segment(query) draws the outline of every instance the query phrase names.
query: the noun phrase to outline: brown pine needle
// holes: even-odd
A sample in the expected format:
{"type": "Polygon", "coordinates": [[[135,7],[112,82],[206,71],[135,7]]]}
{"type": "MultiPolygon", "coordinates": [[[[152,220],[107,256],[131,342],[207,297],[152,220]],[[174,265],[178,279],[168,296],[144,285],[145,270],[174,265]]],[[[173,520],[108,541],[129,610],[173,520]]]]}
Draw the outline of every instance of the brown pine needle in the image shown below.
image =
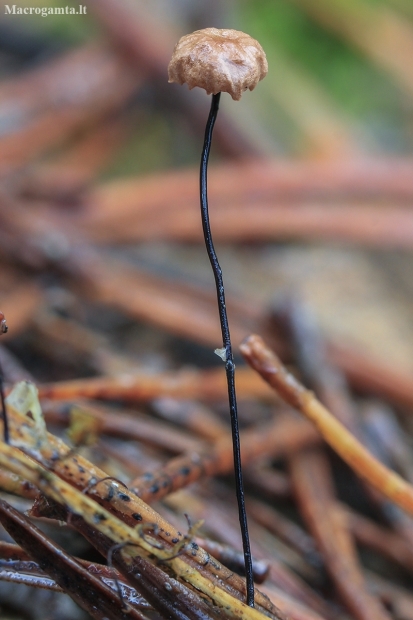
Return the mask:
{"type": "Polygon", "coordinates": [[[352,616],[358,620],[392,620],[390,616],[377,598],[368,591],[361,567],[357,555],[354,540],[348,529],[346,521],[336,504],[332,476],[327,457],[320,449],[304,450],[291,456],[289,462],[293,487],[306,525],[312,533],[323,556],[325,566],[343,603],[352,616]]]}
{"type": "Polygon", "coordinates": [[[384,495],[409,513],[413,514],[413,487],[394,472],[390,470],[377,460],[317,399],[313,393],[305,388],[283,365],[273,351],[268,348],[261,337],[257,335],[251,335],[242,344],[240,349],[245,359],[278,393],[288,404],[299,410],[314,423],[325,440],[359,476],[366,480],[384,495]]]}

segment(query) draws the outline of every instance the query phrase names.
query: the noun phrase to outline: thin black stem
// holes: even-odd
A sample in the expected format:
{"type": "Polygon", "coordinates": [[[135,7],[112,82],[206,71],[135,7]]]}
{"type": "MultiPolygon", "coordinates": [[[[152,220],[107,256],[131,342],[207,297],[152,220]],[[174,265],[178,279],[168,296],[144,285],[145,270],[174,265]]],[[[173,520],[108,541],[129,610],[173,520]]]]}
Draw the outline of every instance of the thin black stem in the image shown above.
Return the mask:
{"type": "Polygon", "coordinates": [[[226,307],[222,271],[214,247],[209,220],[207,190],[207,170],[213,130],[219,107],[220,93],[212,96],[212,102],[206,128],[200,168],[200,193],[202,224],[206,248],[214,275],[216,286],[223,345],[225,349],[225,362],[228,390],[233,446],[234,466],[239,517],[243,546],[246,578],[247,604],[254,608],[254,592],[253,571],[246,512],[241,462],[239,429],[235,385],[235,370],[226,307]]]}
{"type": "Polygon", "coordinates": [[[8,420],[5,401],[4,392],[4,383],[3,372],[0,364],[0,397],[1,413],[3,421],[3,438],[5,443],[9,444],[9,429],[8,420]]]}

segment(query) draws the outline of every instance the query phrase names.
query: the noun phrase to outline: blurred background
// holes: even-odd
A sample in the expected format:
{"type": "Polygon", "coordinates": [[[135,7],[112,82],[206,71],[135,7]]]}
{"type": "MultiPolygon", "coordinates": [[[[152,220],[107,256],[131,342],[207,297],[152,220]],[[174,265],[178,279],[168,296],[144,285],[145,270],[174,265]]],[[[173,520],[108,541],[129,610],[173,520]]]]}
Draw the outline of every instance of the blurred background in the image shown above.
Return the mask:
{"type": "MultiPolygon", "coordinates": [[[[167,84],[167,66],[174,44],[183,33],[210,25],[245,30],[261,42],[269,59],[269,76],[237,103],[224,94],[214,141],[210,179],[211,218],[229,292],[246,299],[258,314],[285,294],[297,296],[312,307],[325,333],[354,341],[364,348],[413,372],[412,281],[410,253],[413,241],[413,65],[413,12],[409,0],[288,0],[192,1],[86,0],[87,15],[1,15],[0,42],[1,307],[10,327],[5,346],[21,355],[37,342],[36,376],[50,380],[56,347],[46,338],[40,316],[45,312],[80,321],[119,343],[132,328],[149,362],[165,364],[159,350],[172,339],[179,362],[192,363],[185,349],[208,344],[201,357],[204,364],[216,364],[209,345],[220,336],[211,314],[208,335],[171,318],[180,308],[162,301],[163,283],[176,284],[213,291],[212,277],[201,243],[197,190],[197,167],[209,103],[205,92],[167,84]],[[128,276],[141,289],[142,299],[117,300],[120,281],[83,286],[98,276],[92,270],[113,271],[115,264],[137,269],[128,276]],[[154,294],[156,288],[158,313],[152,311],[143,299],[154,294]]],[[[58,7],[59,2],[18,1],[15,8],[58,7]]],[[[77,359],[67,363],[66,374],[83,374],[77,359]]],[[[205,312],[199,299],[192,312],[205,312]]],[[[174,303],[181,303],[175,286],[174,303]]]]}

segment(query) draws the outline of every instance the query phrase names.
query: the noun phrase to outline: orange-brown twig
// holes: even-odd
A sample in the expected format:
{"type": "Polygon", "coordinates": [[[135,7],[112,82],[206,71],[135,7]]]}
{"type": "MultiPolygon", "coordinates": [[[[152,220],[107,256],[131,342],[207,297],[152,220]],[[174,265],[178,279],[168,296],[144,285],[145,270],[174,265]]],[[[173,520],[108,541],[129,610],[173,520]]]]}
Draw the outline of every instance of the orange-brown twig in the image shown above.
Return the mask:
{"type": "Polygon", "coordinates": [[[333,488],[333,484],[326,459],[320,451],[305,450],[291,456],[289,460],[293,487],[304,518],[317,541],[319,549],[322,553],[325,564],[346,606],[355,618],[359,620],[390,620],[390,616],[376,598],[368,592],[356,554],[354,543],[340,512],[336,506],[333,488]]]}
{"type": "MultiPolygon", "coordinates": [[[[73,400],[81,398],[111,400],[122,400],[132,402],[145,402],[161,396],[169,396],[186,399],[199,399],[206,402],[226,397],[226,380],[219,368],[205,371],[187,370],[157,374],[141,373],[133,375],[126,374],[115,377],[101,377],[72,380],[40,385],[39,390],[40,397],[55,400],[73,400]]],[[[239,398],[261,398],[269,401],[274,400],[274,396],[258,377],[248,369],[239,368],[238,372],[237,383],[239,398]]]]}
{"type": "MultiPolygon", "coordinates": [[[[201,477],[227,473],[232,471],[233,466],[232,443],[229,434],[206,452],[180,456],[172,460],[155,472],[143,474],[130,483],[136,494],[147,502],[152,502],[197,480],[201,477]]],[[[279,456],[317,441],[317,437],[310,426],[300,424],[298,420],[294,420],[282,416],[271,424],[241,433],[241,452],[244,465],[258,456],[266,455],[279,456]]]]}
{"type": "Polygon", "coordinates": [[[252,334],[241,346],[241,351],[247,361],[278,393],[289,404],[300,411],[315,424],[323,437],[336,452],[353,468],[356,473],[366,480],[388,498],[413,515],[413,487],[404,480],[400,476],[383,465],[341,424],[330,413],[316,398],[314,394],[301,385],[283,365],[278,358],[265,344],[261,337],[252,334]]]}

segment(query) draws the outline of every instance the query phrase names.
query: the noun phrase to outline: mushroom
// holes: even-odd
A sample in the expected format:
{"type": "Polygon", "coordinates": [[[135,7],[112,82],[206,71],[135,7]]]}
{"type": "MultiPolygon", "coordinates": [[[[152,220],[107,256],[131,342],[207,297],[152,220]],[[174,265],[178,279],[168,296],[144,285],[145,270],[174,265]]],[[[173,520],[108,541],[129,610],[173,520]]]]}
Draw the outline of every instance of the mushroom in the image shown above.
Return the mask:
{"type": "MultiPolygon", "coordinates": [[[[0,397],[1,413],[3,421],[3,437],[5,443],[9,443],[9,429],[5,403],[4,390],[4,386],[3,371],[0,365],[0,397]]],[[[4,314],[0,310],[0,335],[8,332],[8,328],[4,314]]]]}
{"type": "Polygon", "coordinates": [[[240,31],[225,29],[208,28],[196,31],[181,38],[175,47],[168,69],[169,82],[187,83],[190,90],[197,86],[206,90],[207,94],[212,94],[211,108],[207,122],[201,159],[200,176],[200,196],[202,224],[206,248],[215,279],[222,336],[224,346],[214,351],[224,360],[226,372],[233,443],[234,465],[239,516],[243,545],[246,579],[247,604],[254,608],[254,586],[251,554],[245,505],[241,463],[239,429],[235,385],[235,370],[225,300],[224,286],[221,268],[214,248],[209,219],[207,192],[207,170],[213,129],[217,116],[221,92],[228,92],[234,100],[239,100],[244,91],[254,89],[259,81],[264,78],[268,70],[266,56],[260,44],[250,36],[240,31]]]}
{"type": "Polygon", "coordinates": [[[250,36],[240,31],[229,29],[206,28],[183,36],[176,45],[168,68],[169,82],[187,83],[190,90],[197,86],[206,90],[207,94],[229,93],[234,100],[240,100],[244,91],[254,89],[260,80],[264,78],[269,70],[265,54],[260,44],[250,36]]]}

